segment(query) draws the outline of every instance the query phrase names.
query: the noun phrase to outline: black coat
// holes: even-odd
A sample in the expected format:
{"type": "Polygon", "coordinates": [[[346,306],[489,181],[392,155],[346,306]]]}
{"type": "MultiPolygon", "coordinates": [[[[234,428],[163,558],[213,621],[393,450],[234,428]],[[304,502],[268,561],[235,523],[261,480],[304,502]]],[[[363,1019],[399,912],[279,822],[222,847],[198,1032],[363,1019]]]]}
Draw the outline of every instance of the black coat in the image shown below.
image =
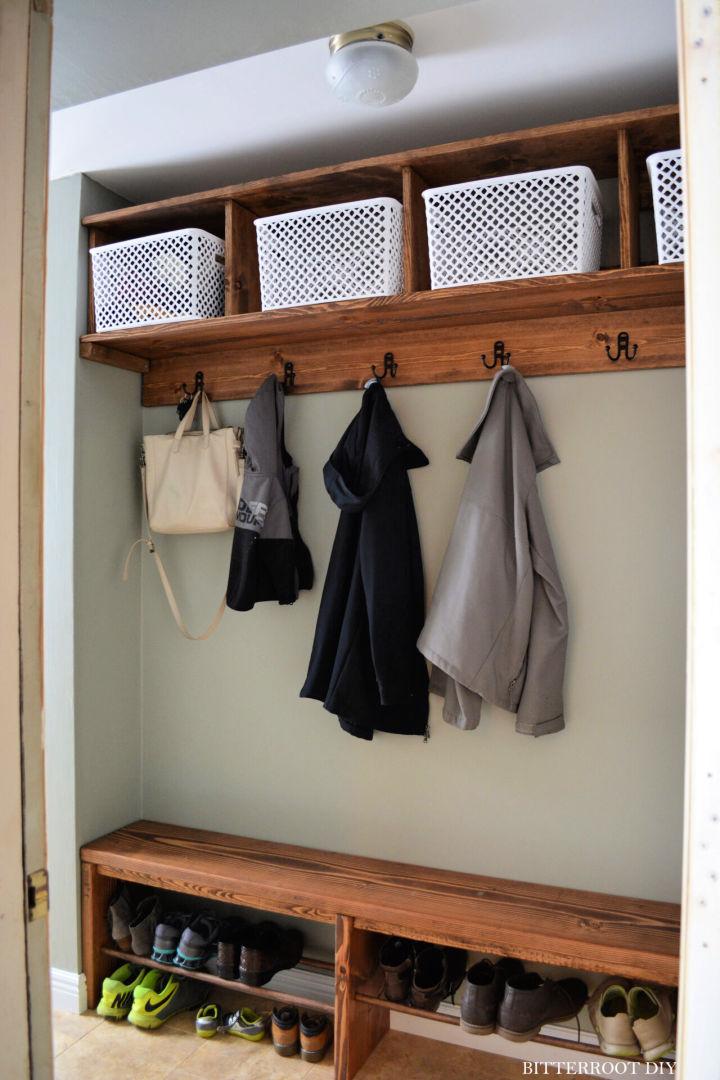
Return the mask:
{"type": "Polygon", "coordinates": [[[359,737],[372,740],[374,730],[403,734],[426,735],[428,716],[428,679],[426,663],[415,646],[424,621],[424,584],[418,529],[407,470],[429,464],[423,452],[405,438],[381,385],[374,382],[364,393],[362,406],[324,468],[325,486],[341,513],[325,583],[307,678],[300,696],[321,700],[327,710],[337,715],[343,730],[359,737]]]}

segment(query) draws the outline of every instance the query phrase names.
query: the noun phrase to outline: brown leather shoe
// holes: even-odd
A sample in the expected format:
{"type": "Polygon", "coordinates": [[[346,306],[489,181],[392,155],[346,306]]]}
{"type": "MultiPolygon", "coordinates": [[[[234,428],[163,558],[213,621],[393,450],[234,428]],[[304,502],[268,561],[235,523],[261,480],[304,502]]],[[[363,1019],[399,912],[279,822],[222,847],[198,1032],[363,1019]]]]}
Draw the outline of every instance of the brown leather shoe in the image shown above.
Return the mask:
{"type": "Polygon", "coordinates": [[[467,957],[466,950],[432,945],[417,949],[410,992],[410,1003],[413,1007],[427,1011],[437,1011],[442,1000],[455,993],[464,977],[467,957]]]}
{"type": "Polygon", "coordinates": [[[585,983],[576,978],[568,978],[557,981],[542,978],[539,974],[531,972],[512,977],[507,981],[504,995],[497,1014],[496,1033],[509,1040],[523,1043],[539,1033],[544,1024],[573,1019],[587,1001],[588,992],[585,983]]]}
{"type": "Polygon", "coordinates": [[[297,1008],[293,1006],[277,1006],[273,1009],[271,1024],[272,1040],[275,1051],[281,1056],[285,1057],[294,1056],[299,1050],[299,1017],[297,1008]]]}
{"type": "Polygon", "coordinates": [[[250,986],[263,986],[278,972],[296,966],[302,955],[303,938],[301,933],[294,929],[287,930],[270,921],[266,921],[251,927],[243,934],[240,948],[238,970],[238,980],[250,986]]]}
{"type": "Polygon", "coordinates": [[[379,960],[380,966],[384,973],[384,995],[387,1000],[401,1003],[407,999],[411,981],[413,962],[413,943],[406,939],[395,937],[387,937],[383,943],[380,950],[379,960]]]}
{"type": "Polygon", "coordinates": [[[318,1062],[323,1059],[330,1043],[331,1029],[326,1015],[303,1013],[300,1020],[300,1053],[303,1060],[310,1062],[318,1062]]]}
{"type": "Polygon", "coordinates": [[[506,980],[524,972],[524,966],[522,961],[510,958],[504,958],[495,963],[486,959],[475,964],[468,970],[461,1004],[461,1027],[472,1034],[483,1035],[491,1034],[495,1029],[498,1007],[505,990],[506,980]]]}

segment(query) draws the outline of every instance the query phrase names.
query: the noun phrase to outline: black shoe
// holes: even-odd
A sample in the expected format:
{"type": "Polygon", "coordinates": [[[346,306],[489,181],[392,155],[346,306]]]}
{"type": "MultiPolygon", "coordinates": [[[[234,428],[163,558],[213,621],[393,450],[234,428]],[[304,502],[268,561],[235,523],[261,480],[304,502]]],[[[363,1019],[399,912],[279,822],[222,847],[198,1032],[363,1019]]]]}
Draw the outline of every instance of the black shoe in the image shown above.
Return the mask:
{"type": "Polygon", "coordinates": [[[296,966],[302,956],[303,938],[301,933],[296,929],[286,930],[273,922],[267,921],[251,927],[243,934],[239,955],[238,972],[238,980],[250,986],[260,986],[266,984],[277,972],[296,966]]]}

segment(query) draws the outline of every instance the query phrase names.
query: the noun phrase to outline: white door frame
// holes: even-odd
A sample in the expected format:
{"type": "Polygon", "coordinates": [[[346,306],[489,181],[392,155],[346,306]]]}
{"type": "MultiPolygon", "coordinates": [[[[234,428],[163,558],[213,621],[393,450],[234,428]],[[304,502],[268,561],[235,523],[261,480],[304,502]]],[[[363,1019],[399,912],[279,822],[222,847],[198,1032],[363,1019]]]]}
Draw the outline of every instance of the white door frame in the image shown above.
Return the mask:
{"type": "Polygon", "coordinates": [[[0,325],[4,337],[0,357],[0,490],[2,497],[0,544],[0,711],[3,733],[0,761],[0,833],[3,859],[0,880],[0,945],[7,986],[13,987],[0,1012],[1,1075],[20,1080],[52,1076],[50,1029],[47,916],[42,916],[42,889],[30,893],[27,877],[45,867],[42,688],[42,400],[45,219],[51,28],[50,0],[0,0],[0,89],[2,133],[0,144],[1,241],[0,246],[0,325]]]}
{"type": "Polygon", "coordinates": [[[678,39],[682,136],[685,155],[685,193],[687,257],[685,267],[687,346],[688,498],[688,597],[687,718],[683,914],[678,1030],[679,1072],[683,1080],[709,1080],[720,1075],[715,1034],[720,1016],[720,695],[720,344],[718,338],[720,305],[720,0],[678,0],[678,39]]]}

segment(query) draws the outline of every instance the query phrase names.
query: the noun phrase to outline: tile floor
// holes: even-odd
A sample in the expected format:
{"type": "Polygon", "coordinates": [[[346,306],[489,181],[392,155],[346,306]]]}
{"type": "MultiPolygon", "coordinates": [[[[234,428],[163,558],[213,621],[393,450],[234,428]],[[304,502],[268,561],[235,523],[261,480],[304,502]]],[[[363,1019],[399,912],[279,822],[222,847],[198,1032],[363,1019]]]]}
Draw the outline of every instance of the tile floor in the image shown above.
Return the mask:
{"type": "MultiPolygon", "coordinates": [[[[238,1038],[220,1036],[202,1041],[195,1035],[193,1013],[187,1013],[171,1019],[161,1029],[151,1032],[141,1031],[126,1023],[104,1021],[91,1012],[80,1015],[54,1013],[55,1080],[294,1080],[333,1080],[332,1052],[322,1064],[305,1064],[300,1058],[284,1059],[274,1052],[270,1043],[253,1044],[238,1038]]],[[[357,1080],[515,1080],[522,1075],[522,1063],[398,1032],[389,1032],[357,1076],[357,1080]]]]}

